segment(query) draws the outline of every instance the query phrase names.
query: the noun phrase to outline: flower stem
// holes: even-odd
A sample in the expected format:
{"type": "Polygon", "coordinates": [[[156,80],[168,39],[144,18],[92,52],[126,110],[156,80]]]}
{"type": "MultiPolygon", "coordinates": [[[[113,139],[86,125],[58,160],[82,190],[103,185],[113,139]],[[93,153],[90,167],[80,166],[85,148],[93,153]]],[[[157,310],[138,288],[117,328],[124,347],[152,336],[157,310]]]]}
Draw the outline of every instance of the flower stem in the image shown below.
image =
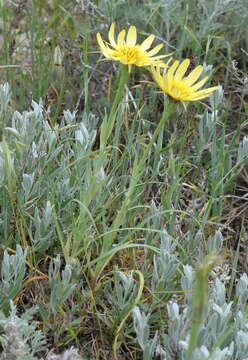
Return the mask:
{"type": "Polygon", "coordinates": [[[168,119],[172,112],[174,107],[174,102],[172,101],[171,100],[168,104],[168,106],[164,108],[162,116],[159,123],[158,124],[148,145],[140,161],[139,160],[138,170],[138,174],[141,170],[145,163],[149,153],[159,134],[163,130],[165,123],[168,119]]]}
{"type": "MultiPolygon", "coordinates": [[[[105,236],[103,242],[102,254],[108,251],[111,247],[117,235],[118,229],[122,226],[124,222],[129,208],[133,198],[136,187],[144,171],[145,167],[145,163],[152,148],[159,134],[163,129],[166,122],[173,111],[174,107],[174,102],[170,101],[167,107],[165,107],[162,116],[144,153],[140,160],[139,159],[135,160],[133,167],[133,171],[131,181],[125,198],[120,209],[117,213],[116,217],[114,221],[111,229],[111,233],[105,236]]],[[[104,263],[101,262],[97,264],[96,272],[98,277],[102,271],[114,255],[113,253],[112,255],[104,261],[104,263]]]]}
{"type": "Polygon", "coordinates": [[[104,121],[102,124],[101,128],[100,139],[100,148],[101,150],[105,148],[110,135],[112,132],[114,125],[116,114],[117,109],[121,101],[123,95],[124,89],[129,77],[129,73],[127,65],[123,65],[120,72],[120,75],[118,87],[112,106],[109,116],[104,121]]]}

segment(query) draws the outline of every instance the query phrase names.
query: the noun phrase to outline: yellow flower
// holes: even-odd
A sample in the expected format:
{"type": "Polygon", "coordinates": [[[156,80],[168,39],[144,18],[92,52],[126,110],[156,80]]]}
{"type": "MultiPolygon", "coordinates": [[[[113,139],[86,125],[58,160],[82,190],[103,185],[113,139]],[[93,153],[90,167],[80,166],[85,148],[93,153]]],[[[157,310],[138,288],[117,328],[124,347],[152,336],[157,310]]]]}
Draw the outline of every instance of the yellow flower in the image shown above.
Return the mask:
{"type": "Polygon", "coordinates": [[[202,99],[210,96],[218,87],[216,86],[200,90],[199,90],[206,82],[209,78],[207,76],[198,82],[197,81],[202,73],[203,71],[203,66],[200,65],[198,66],[186,76],[184,76],[188,68],[190,63],[190,59],[185,59],[179,66],[179,61],[175,61],[168,69],[163,71],[163,74],[161,74],[160,68],[151,68],[152,75],[157,84],[162,90],[163,92],[167,94],[172,98],[176,100],[183,101],[194,101],[202,99]]]}
{"type": "Polygon", "coordinates": [[[143,41],[140,45],[136,43],[137,41],[137,31],[135,26],[130,26],[128,30],[126,36],[126,30],[122,30],[118,35],[116,41],[114,31],[115,33],[115,25],[113,22],[108,33],[109,42],[111,46],[110,48],[102,39],[100,33],[97,33],[97,41],[101,50],[101,51],[106,58],[114,60],[119,61],[124,64],[129,66],[129,70],[132,64],[140,67],[145,66],[158,65],[162,67],[168,67],[160,60],[163,58],[170,55],[163,55],[155,56],[160,50],[163,46],[163,44],[158,45],[151,50],[147,51],[151,46],[156,36],[151,35],[143,41]]]}

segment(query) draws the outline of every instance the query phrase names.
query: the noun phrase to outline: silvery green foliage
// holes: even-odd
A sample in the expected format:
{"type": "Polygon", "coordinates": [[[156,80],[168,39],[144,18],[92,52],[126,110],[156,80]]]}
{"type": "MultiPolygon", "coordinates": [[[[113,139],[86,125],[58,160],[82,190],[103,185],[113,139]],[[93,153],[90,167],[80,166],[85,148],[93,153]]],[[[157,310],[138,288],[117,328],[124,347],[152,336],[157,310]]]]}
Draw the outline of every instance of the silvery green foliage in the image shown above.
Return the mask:
{"type": "Polygon", "coordinates": [[[80,149],[85,151],[90,149],[92,146],[95,140],[96,135],[96,131],[94,130],[90,133],[87,129],[85,125],[81,122],[79,125],[79,129],[75,131],[75,137],[76,141],[80,144],[80,149]]]}
{"type": "Polygon", "coordinates": [[[246,135],[241,142],[240,142],[238,150],[237,162],[239,163],[243,160],[246,159],[247,161],[248,153],[248,138],[246,135]]]}
{"type": "Polygon", "coordinates": [[[17,315],[17,310],[11,301],[10,305],[11,309],[10,314],[7,318],[1,311],[0,314],[0,327],[4,333],[0,340],[3,350],[3,351],[0,357],[0,360],[35,360],[38,358],[34,355],[41,351],[44,350],[46,343],[44,336],[40,330],[37,330],[38,323],[32,319],[37,310],[36,308],[32,308],[27,310],[20,316],[17,315]]]}
{"type": "Polygon", "coordinates": [[[2,116],[3,113],[6,112],[10,101],[10,88],[8,83],[6,83],[0,86],[0,115],[2,116]]]}
{"type": "MultiPolygon", "coordinates": [[[[208,309],[207,320],[206,324],[202,328],[200,332],[199,339],[200,344],[212,349],[217,342],[228,333],[231,317],[232,319],[232,302],[226,303],[226,290],[224,285],[217,277],[213,285],[208,305],[208,309]]],[[[231,344],[228,340],[226,345],[231,344]]]]}
{"type": "Polygon", "coordinates": [[[34,218],[33,222],[35,230],[33,240],[35,245],[34,246],[35,250],[40,250],[45,251],[51,244],[50,245],[50,240],[52,237],[53,231],[51,230],[52,218],[52,206],[49,200],[48,200],[46,204],[46,206],[44,210],[42,208],[41,215],[39,209],[35,206],[34,218]]]}
{"type": "Polygon", "coordinates": [[[206,347],[205,346],[201,346],[201,347],[197,349],[194,351],[192,360],[200,360],[198,359],[205,360],[231,360],[232,358],[232,348],[230,351],[229,348],[225,348],[222,350],[218,349],[212,350],[214,351],[210,353],[206,347]]]}
{"type": "Polygon", "coordinates": [[[222,122],[222,115],[223,91],[220,86],[214,95],[210,99],[210,108],[201,115],[199,115],[200,121],[198,126],[199,132],[195,138],[195,145],[197,152],[195,155],[198,161],[204,164],[204,175],[210,192],[213,197],[212,214],[214,216],[219,216],[222,212],[224,204],[223,200],[223,196],[226,189],[230,189],[233,185],[233,179],[237,174],[237,168],[233,163],[233,155],[237,150],[235,142],[226,140],[225,127],[222,122]]]}
{"type": "Polygon", "coordinates": [[[137,340],[140,346],[143,351],[143,360],[149,360],[153,358],[156,349],[157,339],[157,332],[153,338],[150,338],[150,331],[148,322],[149,318],[149,315],[147,316],[143,313],[140,310],[136,305],[133,310],[134,328],[137,336],[137,340]]]}
{"type": "Polygon", "coordinates": [[[10,306],[11,309],[10,314],[7,318],[1,311],[0,314],[0,328],[3,334],[0,338],[0,342],[3,350],[0,356],[0,360],[80,360],[82,359],[78,352],[78,350],[72,347],[61,354],[55,355],[52,351],[48,353],[45,359],[43,358],[37,357],[37,354],[46,350],[46,342],[42,331],[38,330],[38,322],[32,319],[37,311],[35,307],[27,310],[19,316],[17,314],[17,310],[11,301],[10,306]]]}
{"type": "Polygon", "coordinates": [[[161,242],[159,254],[154,255],[153,260],[152,286],[152,291],[159,294],[161,296],[163,291],[166,295],[166,291],[170,291],[175,285],[175,277],[179,265],[177,257],[175,254],[176,243],[174,239],[165,231],[160,235],[161,242]]]}
{"type": "MultiPolygon", "coordinates": [[[[22,112],[13,112],[6,106],[4,134],[5,143],[0,144],[0,184],[6,197],[5,202],[11,201],[6,195],[6,187],[13,196],[14,193],[17,200],[18,211],[22,213],[23,219],[28,230],[31,243],[35,251],[44,251],[53,246],[57,237],[54,224],[54,218],[63,218],[65,222],[64,227],[69,229],[71,223],[70,218],[78,207],[75,200],[79,197],[79,193],[83,190],[87,192],[93,176],[105,179],[104,169],[94,170],[94,159],[89,159],[96,136],[95,128],[98,120],[93,114],[81,114],[77,116],[75,111],[64,111],[63,116],[58,124],[51,125],[49,109],[44,109],[42,102],[37,103],[33,101],[30,110],[22,112]],[[54,210],[54,201],[57,205],[54,210]]],[[[6,216],[4,224],[0,221],[0,232],[5,231],[6,238],[10,235],[6,232],[11,230],[11,216],[6,216]]],[[[9,91],[7,86],[1,88],[2,94],[9,102],[9,91]]],[[[14,236],[19,237],[18,232],[14,236]]],[[[10,209],[13,204],[9,204],[10,209]]]]}
{"type": "MultiPolygon", "coordinates": [[[[200,229],[195,232],[190,229],[189,229],[185,235],[185,246],[190,253],[197,258],[201,258],[204,256],[205,248],[204,250],[205,237],[203,233],[200,229]]],[[[199,199],[200,204],[202,200],[203,199],[199,199]]],[[[197,207],[197,198],[195,202],[196,204],[197,207]]]]}
{"type": "Polygon", "coordinates": [[[248,348],[248,329],[247,327],[246,331],[240,330],[235,334],[235,340],[236,348],[235,355],[233,359],[238,360],[247,360],[248,348]]]}
{"type": "Polygon", "coordinates": [[[203,114],[198,116],[200,120],[199,122],[198,129],[199,135],[196,140],[196,147],[199,152],[199,155],[201,155],[203,151],[208,150],[209,146],[211,142],[215,131],[216,123],[216,122],[218,118],[218,113],[219,112],[215,111],[211,113],[210,114],[208,110],[205,110],[203,114]]]}
{"type": "Polygon", "coordinates": [[[9,304],[10,300],[13,300],[20,290],[21,290],[23,281],[25,274],[26,268],[25,263],[27,252],[27,250],[23,251],[20,245],[16,245],[16,254],[12,255],[8,254],[7,250],[4,251],[3,260],[1,264],[1,269],[0,292],[0,304],[1,308],[4,305],[9,304]]]}
{"type": "Polygon", "coordinates": [[[106,292],[108,301],[110,303],[112,315],[117,327],[121,321],[128,313],[132,308],[134,306],[135,298],[137,295],[137,286],[136,282],[133,277],[133,274],[131,273],[126,274],[120,271],[115,271],[114,278],[113,287],[106,288],[106,292]]]}
{"type": "Polygon", "coordinates": [[[4,162],[3,147],[1,143],[0,144],[0,187],[2,187],[4,182],[4,162]]]}
{"type": "MultiPolygon", "coordinates": [[[[150,217],[148,222],[148,226],[153,229],[160,229],[161,227],[161,221],[163,217],[163,215],[162,206],[159,205],[157,206],[154,200],[151,200],[150,207],[150,217]]],[[[152,243],[155,235],[156,236],[159,237],[159,234],[156,234],[156,235],[152,232],[151,232],[147,234],[147,241],[148,243],[152,243]]]]}
{"type": "Polygon", "coordinates": [[[163,340],[164,350],[166,354],[166,360],[173,360],[176,356],[177,358],[182,351],[181,346],[181,341],[187,336],[187,332],[190,324],[189,317],[189,310],[186,306],[180,314],[179,305],[175,302],[171,301],[167,304],[168,322],[169,326],[168,327],[167,333],[163,336],[163,340]]]}
{"type": "Polygon", "coordinates": [[[219,85],[216,91],[214,91],[212,95],[211,95],[209,99],[211,107],[212,112],[218,110],[220,110],[222,108],[224,99],[224,94],[223,87],[220,85],[219,85]]]}
{"type": "Polygon", "coordinates": [[[52,353],[54,352],[49,352],[49,353],[46,358],[46,360],[82,360],[81,356],[78,354],[78,350],[72,347],[71,348],[63,352],[63,354],[59,354],[59,355],[52,353]]]}
{"type": "Polygon", "coordinates": [[[185,295],[185,297],[188,303],[190,303],[192,299],[192,293],[194,278],[194,272],[192,266],[188,265],[184,265],[186,266],[183,266],[183,272],[184,274],[181,278],[181,285],[185,295]]]}
{"type": "Polygon", "coordinates": [[[50,298],[50,307],[54,314],[57,312],[59,306],[63,306],[67,299],[71,296],[75,289],[76,285],[71,282],[71,277],[72,273],[70,265],[66,265],[64,269],[61,272],[61,262],[59,254],[55,259],[52,259],[49,265],[49,283],[51,291],[50,298]]]}
{"type": "MultiPolygon", "coordinates": [[[[198,360],[199,358],[211,360],[247,360],[248,344],[248,318],[247,314],[248,286],[248,278],[245,273],[238,281],[236,289],[236,302],[226,301],[226,287],[217,277],[214,281],[210,291],[208,309],[205,322],[201,326],[198,342],[198,347],[194,350],[193,359],[190,360],[198,360]]],[[[188,298],[184,308],[180,309],[177,303],[172,301],[167,305],[167,309],[169,321],[169,326],[166,334],[163,335],[163,345],[166,360],[174,360],[176,355],[179,360],[188,360],[187,355],[187,349],[189,338],[191,322],[190,321],[190,298],[188,298]]],[[[192,273],[188,267],[184,267],[185,278],[182,282],[183,284],[192,282],[192,273]]],[[[183,285],[185,289],[188,286],[183,285]]]]}
{"type": "Polygon", "coordinates": [[[217,231],[216,231],[214,235],[209,237],[208,242],[208,253],[217,253],[221,250],[223,243],[223,238],[222,234],[219,230],[217,231]]]}
{"type": "MultiPolygon", "coordinates": [[[[203,114],[197,116],[200,119],[198,127],[198,135],[196,139],[196,147],[198,151],[200,156],[204,151],[209,150],[209,147],[214,138],[216,131],[216,127],[220,120],[221,108],[223,101],[224,96],[223,89],[220,85],[217,90],[212,94],[210,98],[210,102],[211,108],[205,110],[203,114]]],[[[211,66],[205,66],[205,72],[207,73],[211,70],[211,66]]]]}
{"type": "MultiPolygon", "coordinates": [[[[181,284],[184,295],[185,303],[178,302],[174,300],[167,302],[167,323],[168,327],[162,336],[162,345],[160,345],[160,340],[157,335],[153,338],[150,337],[150,326],[153,324],[153,330],[157,330],[152,322],[153,314],[157,312],[158,307],[150,306],[147,313],[143,312],[137,306],[133,310],[134,328],[138,342],[143,352],[143,356],[145,359],[147,348],[159,355],[165,360],[196,360],[202,359],[209,360],[247,360],[248,344],[248,276],[245,274],[241,276],[236,285],[236,293],[234,297],[235,301],[227,301],[227,290],[225,284],[217,277],[212,280],[209,292],[209,299],[206,313],[206,317],[200,328],[197,347],[194,351],[191,359],[187,358],[187,351],[191,327],[191,316],[192,290],[194,285],[195,273],[193,269],[189,264],[183,267],[183,276],[181,276],[181,284]],[[145,347],[149,342],[150,346],[145,347]]],[[[166,269],[169,278],[159,283],[158,269],[161,265],[157,266],[159,255],[154,256],[155,262],[153,278],[152,280],[161,284],[161,290],[164,285],[164,292],[169,289],[170,270],[173,266],[170,261],[175,253],[175,242],[170,242],[165,235],[162,245],[162,249],[166,250],[170,257],[163,266],[170,264],[170,269],[166,269]]],[[[223,237],[220,231],[216,231],[216,233],[208,239],[208,251],[214,253],[218,253],[222,247],[223,241],[223,237]]],[[[156,295],[156,291],[153,286],[152,293],[156,295]]],[[[150,353],[150,359],[154,356],[150,353]]],[[[174,264],[177,264],[176,257],[174,264]]]]}
{"type": "Polygon", "coordinates": [[[236,295],[238,299],[237,302],[237,308],[241,313],[247,311],[248,309],[248,278],[247,274],[243,274],[237,284],[236,289],[236,295]]]}
{"type": "Polygon", "coordinates": [[[23,200],[26,202],[30,198],[31,192],[34,182],[34,177],[35,173],[34,172],[30,174],[23,174],[22,187],[24,192],[23,195],[23,200]]]}

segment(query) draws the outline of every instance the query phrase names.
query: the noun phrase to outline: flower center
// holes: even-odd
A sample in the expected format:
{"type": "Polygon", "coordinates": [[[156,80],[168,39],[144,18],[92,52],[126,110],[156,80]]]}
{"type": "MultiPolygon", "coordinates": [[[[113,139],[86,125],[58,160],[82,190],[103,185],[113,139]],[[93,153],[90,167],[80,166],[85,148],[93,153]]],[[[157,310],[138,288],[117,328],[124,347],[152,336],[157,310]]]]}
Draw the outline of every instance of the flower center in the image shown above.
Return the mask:
{"type": "Polygon", "coordinates": [[[173,94],[177,97],[180,97],[187,96],[193,93],[193,92],[190,87],[191,86],[186,86],[183,82],[179,80],[173,79],[172,85],[172,89],[171,90],[173,94]]]}
{"type": "Polygon", "coordinates": [[[119,47],[117,51],[118,55],[117,55],[120,61],[125,64],[134,64],[140,57],[140,51],[137,45],[132,47],[127,45],[123,45],[119,47]]]}

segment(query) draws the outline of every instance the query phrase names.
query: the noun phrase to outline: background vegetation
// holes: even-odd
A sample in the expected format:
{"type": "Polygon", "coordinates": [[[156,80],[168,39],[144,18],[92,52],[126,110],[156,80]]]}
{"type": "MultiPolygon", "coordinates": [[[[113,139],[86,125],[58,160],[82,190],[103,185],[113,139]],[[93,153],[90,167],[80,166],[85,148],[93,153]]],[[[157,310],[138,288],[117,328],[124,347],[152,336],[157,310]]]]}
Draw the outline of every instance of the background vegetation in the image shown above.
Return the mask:
{"type": "Polygon", "coordinates": [[[0,171],[1,236],[0,319],[2,352],[0,359],[125,359],[246,360],[248,350],[248,290],[247,263],[248,117],[248,32],[247,28],[248,12],[246,0],[98,0],[22,0],[8,1],[0,0],[0,7],[0,171]],[[211,73],[211,84],[221,84],[221,88],[207,101],[188,104],[186,110],[179,104],[168,120],[164,131],[160,133],[142,168],[136,165],[144,153],[163,111],[164,99],[151,82],[149,72],[136,68],[132,73],[116,115],[116,124],[105,152],[99,151],[100,126],[109,113],[117,85],[119,64],[101,60],[95,34],[99,31],[105,36],[112,21],[116,22],[119,30],[130,25],[137,26],[140,41],[152,32],[159,42],[164,42],[165,53],[172,52],[176,59],[191,58],[191,66],[206,63],[205,71],[211,73]],[[103,158],[102,167],[97,166],[99,157],[103,158]]]}

